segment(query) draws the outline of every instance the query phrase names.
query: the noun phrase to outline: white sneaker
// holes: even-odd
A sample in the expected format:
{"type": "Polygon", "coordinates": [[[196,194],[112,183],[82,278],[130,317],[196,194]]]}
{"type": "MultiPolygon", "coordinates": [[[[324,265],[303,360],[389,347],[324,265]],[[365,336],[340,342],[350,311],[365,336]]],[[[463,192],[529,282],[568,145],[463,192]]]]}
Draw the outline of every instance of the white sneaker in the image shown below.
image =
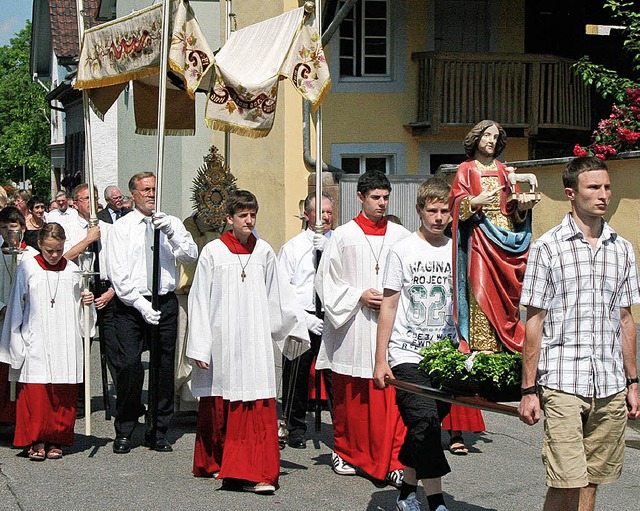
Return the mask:
{"type": "Polygon", "coordinates": [[[253,483],[245,482],[242,487],[242,490],[246,492],[250,492],[258,494],[273,494],[276,490],[275,486],[265,482],[253,483]]]}
{"type": "Polygon", "coordinates": [[[386,483],[395,487],[399,489],[402,485],[404,475],[404,470],[398,469],[388,473],[385,478],[386,483]]]}
{"type": "Polygon", "coordinates": [[[443,505],[439,505],[436,509],[435,511],[450,511],[443,505]]]}
{"type": "MultiPolygon", "coordinates": [[[[396,503],[396,507],[397,511],[420,511],[420,502],[417,500],[415,492],[413,492],[408,495],[406,499],[402,500],[397,499],[396,503]]],[[[436,511],[443,511],[440,506],[436,511]]]]}
{"type": "Polygon", "coordinates": [[[356,468],[347,462],[334,452],[332,452],[332,458],[331,456],[333,470],[336,474],[343,475],[356,475],[356,468]]]}

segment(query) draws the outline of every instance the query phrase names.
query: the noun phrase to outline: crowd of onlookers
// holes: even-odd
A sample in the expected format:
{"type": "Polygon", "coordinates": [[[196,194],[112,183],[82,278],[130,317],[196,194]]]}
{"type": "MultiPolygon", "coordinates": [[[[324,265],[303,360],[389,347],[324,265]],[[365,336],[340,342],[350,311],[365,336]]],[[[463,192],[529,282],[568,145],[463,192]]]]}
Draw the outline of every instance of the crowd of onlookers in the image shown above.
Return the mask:
{"type": "MultiPolygon", "coordinates": [[[[26,223],[25,241],[30,245],[37,249],[37,233],[47,222],[47,214],[64,204],[63,208],[69,207],[75,209],[75,204],[71,193],[68,193],[62,190],[58,192],[55,197],[50,200],[46,197],[39,195],[34,195],[30,191],[23,189],[16,190],[8,192],[5,187],[0,186],[0,210],[9,205],[14,206],[24,215],[26,223]]],[[[131,201],[129,197],[123,197],[123,208],[131,208],[131,201]]],[[[98,200],[97,207],[97,212],[101,211],[105,208],[98,200]]]]}

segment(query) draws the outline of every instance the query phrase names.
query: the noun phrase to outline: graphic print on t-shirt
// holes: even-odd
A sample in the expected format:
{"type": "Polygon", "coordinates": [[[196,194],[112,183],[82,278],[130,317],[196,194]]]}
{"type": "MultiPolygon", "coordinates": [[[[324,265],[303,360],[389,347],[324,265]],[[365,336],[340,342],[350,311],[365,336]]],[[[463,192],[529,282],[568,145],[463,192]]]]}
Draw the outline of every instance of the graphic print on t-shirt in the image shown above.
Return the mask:
{"type": "Polygon", "coordinates": [[[403,343],[402,349],[412,350],[417,352],[431,343],[456,334],[451,313],[452,287],[451,261],[429,260],[426,261],[417,261],[409,265],[411,276],[411,286],[408,291],[409,299],[409,305],[406,311],[406,329],[403,337],[408,341],[403,343]]]}
{"type": "Polygon", "coordinates": [[[452,314],[452,244],[450,239],[444,246],[433,246],[420,237],[415,233],[399,242],[391,249],[386,262],[383,287],[401,293],[388,348],[388,360],[391,367],[403,363],[418,363],[423,359],[419,354],[421,349],[448,336],[455,340],[456,332],[452,314]]]}

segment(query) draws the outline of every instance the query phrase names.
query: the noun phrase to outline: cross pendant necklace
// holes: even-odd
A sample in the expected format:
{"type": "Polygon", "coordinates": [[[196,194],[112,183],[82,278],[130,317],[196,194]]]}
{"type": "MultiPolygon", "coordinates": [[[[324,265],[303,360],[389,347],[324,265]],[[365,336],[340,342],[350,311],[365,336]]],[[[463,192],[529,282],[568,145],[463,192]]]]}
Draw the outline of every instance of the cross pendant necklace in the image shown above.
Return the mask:
{"type": "Polygon", "coordinates": [[[241,268],[241,273],[240,275],[243,283],[245,282],[246,274],[245,269],[249,263],[250,259],[251,259],[252,253],[250,253],[248,258],[244,265],[242,262],[239,254],[235,254],[238,258],[241,268]]]}
{"type": "Polygon", "coordinates": [[[376,275],[378,275],[380,267],[379,266],[379,261],[382,251],[384,247],[384,241],[386,234],[383,236],[381,246],[377,256],[376,255],[370,242],[366,234],[363,233],[366,240],[368,244],[372,254],[376,262],[374,269],[375,269],[376,275]]]}
{"type": "Polygon", "coordinates": [[[55,291],[54,292],[52,296],[48,277],[48,273],[45,269],[45,274],[47,281],[47,289],[49,294],[50,300],[51,308],[54,308],[55,300],[57,295],[59,282],[60,278],[60,272],[55,272],[57,276],[55,291]]]}
{"type": "MultiPolygon", "coordinates": [[[[250,260],[253,254],[253,252],[249,253],[249,256],[245,264],[242,264],[242,261],[240,257],[239,253],[235,252],[238,259],[239,263],[241,267],[241,271],[240,275],[243,283],[245,282],[246,274],[245,269],[249,263],[250,260]]],[[[237,245],[237,243],[234,239],[232,244],[237,245]]]]}

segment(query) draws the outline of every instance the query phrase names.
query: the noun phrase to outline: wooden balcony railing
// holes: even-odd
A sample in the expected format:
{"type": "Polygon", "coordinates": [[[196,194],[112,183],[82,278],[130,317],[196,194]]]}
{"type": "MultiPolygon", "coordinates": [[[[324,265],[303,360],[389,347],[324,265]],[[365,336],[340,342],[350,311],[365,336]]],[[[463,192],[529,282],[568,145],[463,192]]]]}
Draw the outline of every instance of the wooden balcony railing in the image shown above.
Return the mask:
{"type": "Polygon", "coordinates": [[[470,126],[483,119],[493,119],[507,127],[521,127],[527,129],[530,135],[537,133],[540,128],[555,128],[577,130],[591,130],[590,91],[579,78],[575,76],[571,68],[574,61],[549,55],[484,53],[480,54],[429,52],[413,53],[413,60],[420,63],[418,117],[414,127],[428,127],[435,131],[442,126],[470,126]]]}

